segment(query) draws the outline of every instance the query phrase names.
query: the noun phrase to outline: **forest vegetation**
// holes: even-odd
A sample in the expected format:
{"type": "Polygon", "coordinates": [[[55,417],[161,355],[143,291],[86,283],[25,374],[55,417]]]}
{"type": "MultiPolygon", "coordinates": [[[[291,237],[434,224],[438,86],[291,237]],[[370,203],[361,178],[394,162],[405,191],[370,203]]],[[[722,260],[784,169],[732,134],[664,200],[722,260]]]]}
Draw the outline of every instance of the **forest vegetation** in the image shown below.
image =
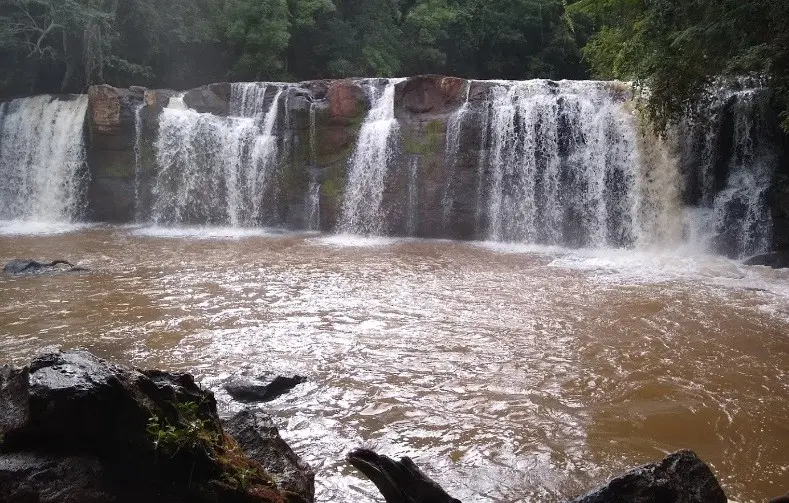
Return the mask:
{"type": "Polygon", "coordinates": [[[659,127],[687,112],[715,80],[729,76],[752,75],[765,80],[789,130],[789,1],[779,0],[0,0],[0,97],[50,92],[83,92],[88,85],[102,83],[183,89],[218,81],[284,81],[363,76],[387,77],[434,73],[481,79],[590,78],[629,80],[649,87],[649,111],[659,127]]]}

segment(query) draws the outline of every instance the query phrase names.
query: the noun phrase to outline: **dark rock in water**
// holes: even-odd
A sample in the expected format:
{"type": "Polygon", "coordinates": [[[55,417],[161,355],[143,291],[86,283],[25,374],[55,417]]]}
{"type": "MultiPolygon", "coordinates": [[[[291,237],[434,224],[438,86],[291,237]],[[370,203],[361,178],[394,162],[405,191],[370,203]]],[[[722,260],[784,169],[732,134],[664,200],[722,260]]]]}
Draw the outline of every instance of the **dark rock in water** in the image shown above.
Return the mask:
{"type": "Polygon", "coordinates": [[[13,259],[4,266],[3,271],[8,274],[29,274],[50,271],[77,272],[86,271],[87,269],[73,264],[65,260],[56,260],[48,263],[44,263],[28,259],[13,259]],[[60,265],[68,266],[65,268],[59,268],[60,265]]]}
{"type": "Polygon", "coordinates": [[[745,265],[755,265],[766,266],[774,268],[789,268],[789,251],[784,251],[780,252],[774,252],[755,256],[745,261],[745,265]]]}
{"type": "Polygon", "coordinates": [[[18,430],[26,425],[29,420],[29,383],[28,368],[14,369],[8,366],[2,366],[0,370],[0,437],[4,437],[7,433],[18,430]]]}
{"type": "Polygon", "coordinates": [[[230,92],[231,87],[229,83],[220,83],[200,87],[186,92],[183,98],[185,104],[190,108],[202,113],[211,113],[222,116],[227,115],[229,110],[230,92]]]}
{"type": "Polygon", "coordinates": [[[789,492],[785,495],[770,499],[768,503],[789,503],[789,492]]]}
{"type": "MultiPolygon", "coordinates": [[[[569,503],[728,503],[725,494],[709,467],[691,451],[681,451],[670,455],[660,462],[641,466],[613,479],[598,489],[569,503]]],[[[438,484],[428,477],[408,457],[402,458],[399,462],[366,449],[357,449],[348,454],[347,460],[376,485],[387,503],[460,503],[456,499],[447,494],[438,484]]]]}
{"type": "Polygon", "coordinates": [[[261,464],[276,482],[278,487],[286,493],[289,503],[307,503],[314,500],[314,473],[310,466],[301,459],[280,436],[278,430],[269,416],[260,410],[244,410],[224,422],[225,431],[235,439],[247,455],[261,464]]]}
{"type": "Polygon", "coordinates": [[[348,454],[347,458],[350,463],[359,470],[376,485],[387,503],[460,503],[460,501],[447,494],[440,486],[421,471],[409,457],[403,457],[399,462],[387,457],[366,449],[357,449],[348,454]]]}
{"type": "Polygon", "coordinates": [[[223,386],[230,396],[235,400],[246,403],[264,402],[273,400],[291,390],[296,386],[306,381],[306,378],[298,375],[288,377],[284,376],[276,376],[271,379],[267,375],[256,379],[242,377],[234,378],[223,386]]]}
{"type": "Polygon", "coordinates": [[[10,404],[15,412],[3,419],[4,438],[0,454],[0,501],[39,502],[185,502],[220,503],[284,502],[286,498],[260,464],[248,457],[233,438],[225,434],[219,419],[213,394],[198,387],[190,375],[133,370],[109,364],[84,351],[45,353],[29,365],[29,373],[4,369],[0,375],[0,405],[10,404]],[[26,413],[19,399],[26,389],[19,376],[28,376],[27,401],[29,409],[26,413]]]}
{"type": "Polygon", "coordinates": [[[726,495],[709,467],[691,451],[681,451],[669,455],[661,462],[644,465],[613,479],[603,486],[588,494],[572,501],[571,503],[727,503],[726,495]]]}

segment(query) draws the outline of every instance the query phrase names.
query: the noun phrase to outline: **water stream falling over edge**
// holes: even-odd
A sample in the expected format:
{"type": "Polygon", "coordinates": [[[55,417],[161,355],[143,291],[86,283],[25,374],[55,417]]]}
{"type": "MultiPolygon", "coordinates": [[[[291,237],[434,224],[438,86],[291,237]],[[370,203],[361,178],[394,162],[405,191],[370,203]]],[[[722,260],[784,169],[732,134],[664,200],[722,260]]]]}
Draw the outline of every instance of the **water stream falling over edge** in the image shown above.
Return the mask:
{"type": "Polygon", "coordinates": [[[85,151],[83,128],[88,102],[86,94],[65,98],[43,95],[30,98],[22,98],[0,105],[0,220],[13,220],[46,224],[72,223],[78,220],[81,212],[86,181],[85,151]]]}
{"type": "Polygon", "coordinates": [[[351,157],[339,228],[341,232],[352,234],[376,235],[384,232],[384,223],[379,211],[382,201],[391,149],[390,138],[397,133],[399,127],[394,115],[394,104],[395,86],[401,80],[395,79],[388,79],[382,92],[377,88],[375,83],[367,84],[367,90],[371,99],[371,108],[361,128],[355,151],[351,157]]]}

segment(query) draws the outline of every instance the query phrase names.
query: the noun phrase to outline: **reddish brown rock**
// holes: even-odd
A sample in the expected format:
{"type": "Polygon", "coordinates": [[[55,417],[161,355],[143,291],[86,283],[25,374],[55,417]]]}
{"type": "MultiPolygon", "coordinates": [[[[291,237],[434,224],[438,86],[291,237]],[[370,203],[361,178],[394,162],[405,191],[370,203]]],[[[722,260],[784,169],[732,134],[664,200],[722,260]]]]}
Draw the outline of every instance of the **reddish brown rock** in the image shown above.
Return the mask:
{"type": "Polygon", "coordinates": [[[398,84],[395,93],[395,115],[399,118],[410,118],[416,115],[425,115],[434,116],[448,114],[460,107],[465,98],[466,81],[458,78],[435,75],[424,75],[411,78],[398,84]]]}
{"type": "Polygon", "coordinates": [[[357,83],[352,80],[338,80],[331,83],[328,89],[328,96],[330,104],[330,116],[332,120],[339,122],[350,123],[365,112],[367,99],[363,89],[357,83]]]}
{"type": "Polygon", "coordinates": [[[90,86],[88,93],[89,99],[88,116],[87,159],[91,175],[88,189],[89,217],[97,221],[124,222],[131,220],[135,203],[134,194],[135,155],[133,150],[135,142],[135,112],[149,94],[144,88],[119,89],[106,85],[90,86]]]}
{"type": "Polygon", "coordinates": [[[91,86],[88,91],[89,101],[89,115],[91,131],[94,135],[115,135],[119,133],[121,129],[121,90],[107,85],[100,85],[96,86],[91,86]]]}

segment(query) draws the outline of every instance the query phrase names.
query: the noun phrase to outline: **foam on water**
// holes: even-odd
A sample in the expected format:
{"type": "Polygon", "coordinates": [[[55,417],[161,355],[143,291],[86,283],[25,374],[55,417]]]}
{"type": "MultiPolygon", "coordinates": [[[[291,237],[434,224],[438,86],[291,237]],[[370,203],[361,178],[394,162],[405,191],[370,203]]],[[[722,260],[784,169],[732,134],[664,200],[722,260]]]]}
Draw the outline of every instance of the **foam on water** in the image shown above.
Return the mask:
{"type": "Polygon", "coordinates": [[[366,236],[351,234],[337,234],[333,235],[327,235],[311,239],[310,242],[321,245],[340,247],[379,247],[390,246],[407,240],[406,238],[402,238],[379,236],[366,236]]]}
{"type": "Polygon", "coordinates": [[[266,237],[281,236],[287,232],[270,228],[251,228],[229,227],[203,226],[179,227],[148,226],[136,228],[132,230],[133,235],[160,238],[181,238],[204,239],[238,239],[256,237],[266,237]]]}
{"type": "Polygon", "coordinates": [[[734,291],[746,291],[760,293],[762,303],[757,309],[789,321],[789,304],[785,303],[789,295],[789,270],[757,266],[746,266],[741,261],[707,253],[701,249],[690,246],[679,249],[628,250],[624,249],[570,249],[554,246],[491,242],[476,242],[474,245],[499,253],[543,256],[549,258],[547,267],[582,272],[595,281],[620,286],[647,285],[665,285],[673,282],[702,284],[708,287],[722,289],[719,293],[724,296],[734,291]]]}
{"type": "Polygon", "coordinates": [[[48,235],[74,232],[88,228],[90,224],[80,223],[38,221],[16,220],[0,220],[0,235],[48,235]]]}

